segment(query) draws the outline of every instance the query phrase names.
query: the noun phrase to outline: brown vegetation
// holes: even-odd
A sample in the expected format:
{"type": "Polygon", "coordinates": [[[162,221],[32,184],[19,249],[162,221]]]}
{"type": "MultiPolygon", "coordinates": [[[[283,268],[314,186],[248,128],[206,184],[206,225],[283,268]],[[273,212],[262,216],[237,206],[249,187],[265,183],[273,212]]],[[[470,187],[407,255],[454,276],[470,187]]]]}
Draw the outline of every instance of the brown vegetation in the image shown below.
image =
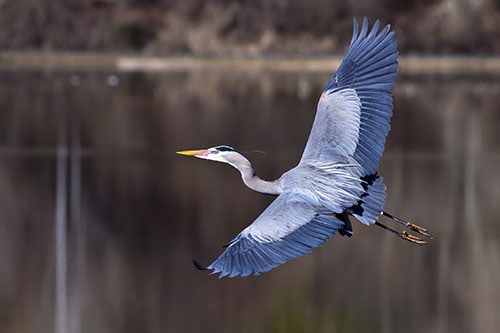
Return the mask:
{"type": "Polygon", "coordinates": [[[217,0],[208,2],[199,0],[172,1],[166,0],[76,0],[72,1],[56,0],[50,1],[28,0],[21,1],[7,0],[0,2],[0,49],[11,50],[138,52],[150,54],[233,55],[254,55],[284,53],[314,55],[341,51],[350,35],[352,17],[380,18],[383,23],[391,23],[396,27],[401,52],[483,54],[500,53],[500,10],[497,0],[459,0],[403,1],[387,0],[374,2],[365,0],[359,1],[350,0],[344,1],[317,0],[305,1],[237,1],[217,0]]]}

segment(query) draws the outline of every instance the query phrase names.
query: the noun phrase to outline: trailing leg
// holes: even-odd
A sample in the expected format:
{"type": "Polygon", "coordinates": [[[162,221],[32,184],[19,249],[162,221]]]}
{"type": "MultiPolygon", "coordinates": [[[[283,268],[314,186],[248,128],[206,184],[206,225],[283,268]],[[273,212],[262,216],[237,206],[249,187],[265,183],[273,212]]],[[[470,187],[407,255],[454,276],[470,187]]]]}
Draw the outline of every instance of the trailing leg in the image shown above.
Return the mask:
{"type": "Polygon", "coordinates": [[[421,238],[417,236],[412,235],[405,231],[400,232],[385,225],[377,221],[374,224],[384,229],[393,233],[399,237],[410,242],[414,243],[418,245],[426,245],[429,243],[428,242],[421,238]]]}
{"type": "Polygon", "coordinates": [[[433,236],[429,233],[427,229],[415,224],[406,221],[387,212],[383,211],[382,211],[381,215],[383,215],[404,226],[409,229],[418,233],[433,240],[433,236]]]}

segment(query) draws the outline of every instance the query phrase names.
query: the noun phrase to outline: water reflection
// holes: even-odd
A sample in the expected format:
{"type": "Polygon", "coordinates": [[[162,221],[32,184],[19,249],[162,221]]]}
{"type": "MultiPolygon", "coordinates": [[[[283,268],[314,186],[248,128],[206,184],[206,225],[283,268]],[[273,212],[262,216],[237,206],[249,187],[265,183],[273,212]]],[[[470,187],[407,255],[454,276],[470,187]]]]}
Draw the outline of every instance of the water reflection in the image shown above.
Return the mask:
{"type": "Polygon", "coordinates": [[[179,149],[228,144],[243,150],[265,150],[267,155],[249,154],[262,178],[274,178],[295,165],[299,158],[312,123],[315,103],[329,73],[221,72],[206,70],[194,72],[145,73],[10,71],[0,71],[0,211],[0,332],[53,332],[59,323],[70,332],[376,332],[494,332],[500,323],[496,314],[500,306],[500,205],[500,177],[497,170],[500,159],[499,77],[400,77],[395,92],[396,111],[381,170],[389,187],[387,209],[429,227],[437,237],[431,246],[421,249],[376,229],[356,225],[354,238],[334,237],[325,247],[257,278],[217,280],[193,269],[192,257],[207,263],[219,254],[223,245],[258,215],[272,199],[246,190],[235,171],[223,165],[179,157],[173,153],[179,149]],[[57,300],[57,282],[61,247],[67,251],[63,274],[67,281],[64,299],[57,300]],[[64,223],[67,246],[57,241],[57,208],[64,223]],[[57,191],[62,176],[67,183],[64,195],[57,191]],[[112,75],[118,84],[107,84],[112,75]]]}

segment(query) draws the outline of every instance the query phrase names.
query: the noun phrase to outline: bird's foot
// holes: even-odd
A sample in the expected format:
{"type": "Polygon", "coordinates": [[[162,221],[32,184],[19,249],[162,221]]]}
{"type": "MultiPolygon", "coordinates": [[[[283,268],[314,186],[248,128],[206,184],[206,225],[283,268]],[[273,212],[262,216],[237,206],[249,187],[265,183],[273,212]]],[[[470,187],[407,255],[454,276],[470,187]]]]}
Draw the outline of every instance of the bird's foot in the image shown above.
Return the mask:
{"type": "Polygon", "coordinates": [[[414,243],[418,245],[428,245],[428,242],[421,238],[420,237],[409,234],[407,231],[404,231],[399,234],[401,238],[410,242],[414,243]]]}
{"type": "Polygon", "coordinates": [[[414,231],[424,236],[430,238],[428,239],[433,239],[433,237],[428,231],[426,228],[420,226],[413,223],[405,222],[407,223],[406,225],[409,229],[414,231]]]}
{"type": "Polygon", "coordinates": [[[381,214],[404,226],[410,230],[417,232],[417,233],[430,239],[433,239],[433,237],[426,228],[422,227],[418,225],[407,221],[384,211],[381,214]]]}

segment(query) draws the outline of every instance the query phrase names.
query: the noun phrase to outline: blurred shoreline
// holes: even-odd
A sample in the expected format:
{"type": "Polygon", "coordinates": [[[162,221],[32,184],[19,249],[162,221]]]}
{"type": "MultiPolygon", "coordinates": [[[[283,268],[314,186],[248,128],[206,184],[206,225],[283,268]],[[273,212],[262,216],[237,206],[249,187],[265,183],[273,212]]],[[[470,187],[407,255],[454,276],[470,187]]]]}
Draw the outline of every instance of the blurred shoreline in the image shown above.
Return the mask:
{"type": "MultiPolygon", "coordinates": [[[[86,69],[113,68],[119,71],[167,71],[190,70],[246,70],[289,71],[334,72],[339,65],[342,57],[338,55],[334,56],[310,57],[295,57],[287,55],[274,55],[259,57],[201,57],[179,56],[162,57],[140,56],[132,55],[128,56],[108,54],[82,53],[25,52],[5,52],[0,55],[0,69],[49,69],[53,70],[68,69],[86,69]]],[[[416,74],[426,73],[449,74],[462,74],[475,73],[500,74],[500,57],[494,56],[468,56],[456,55],[450,56],[428,55],[424,56],[416,55],[401,55],[399,59],[400,65],[399,73],[416,74]]]]}

